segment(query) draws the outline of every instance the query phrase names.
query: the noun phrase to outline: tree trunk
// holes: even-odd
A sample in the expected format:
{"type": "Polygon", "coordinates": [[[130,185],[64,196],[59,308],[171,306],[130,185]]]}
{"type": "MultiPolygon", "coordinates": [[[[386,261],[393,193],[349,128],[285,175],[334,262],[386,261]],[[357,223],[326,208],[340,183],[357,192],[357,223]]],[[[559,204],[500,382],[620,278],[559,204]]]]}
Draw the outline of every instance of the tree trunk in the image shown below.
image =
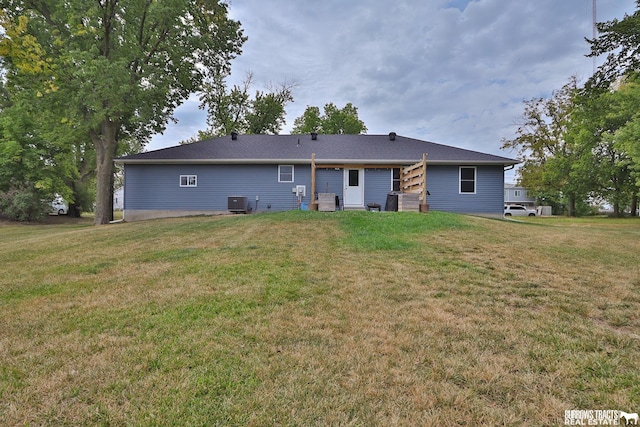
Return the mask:
{"type": "Polygon", "coordinates": [[[94,225],[108,224],[112,217],[113,213],[112,211],[113,207],[111,203],[112,197],[112,187],[114,166],[113,165],[117,144],[116,136],[120,125],[119,122],[105,119],[101,125],[101,133],[91,130],[91,136],[96,152],[96,204],[94,225]]]}
{"type": "Polygon", "coordinates": [[[620,209],[620,205],[618,201],[616,200],[613,204],[613,212],[612,216],[615,218],[619,218],[621,216],[620,209]]]}
{"type": "Polygon", "coordinates": [[[631,216],[633,217],[638,216],[638,197],[635,193],[632,197],[631,208],[631,216]]]}
{"type": "Polygon", "coordinates": [[[110,195],[109,200],[109,210],[108,208],[109,216],[109,221],[113,221],[114,219],[113,209],[114,195],[114,183],[115,179],[114,174],[113,158],[111,162],[112,166],[112,170],[110,174],[109,195],[110,195]]]}
{"type": "Polygon", "coordinates": [[[68,210],[68,216],[74,218],[80,218],[81,216],[80,208],[74,203],[69,203],[68,210]]]}
{"type": "Polygon", "coordinates": [[[571,194],[567,197],[569,197],[568,204],[568,216],[573,217],[577,216],[576,215],[576,200],[575,195],[571,194]]]}
{"type": "MultiPolygon", "coordinates": [[[[74,202],[69,202],[68,211],[68,216],[74,218],[80,218],[80,209],[78,205],[74,202]]],[[[73,193],[73,197],[77,202],[78,198],[77,193],[77,189],[74,181],[73,180],[70,184],[71,189],[73,193]]]]}

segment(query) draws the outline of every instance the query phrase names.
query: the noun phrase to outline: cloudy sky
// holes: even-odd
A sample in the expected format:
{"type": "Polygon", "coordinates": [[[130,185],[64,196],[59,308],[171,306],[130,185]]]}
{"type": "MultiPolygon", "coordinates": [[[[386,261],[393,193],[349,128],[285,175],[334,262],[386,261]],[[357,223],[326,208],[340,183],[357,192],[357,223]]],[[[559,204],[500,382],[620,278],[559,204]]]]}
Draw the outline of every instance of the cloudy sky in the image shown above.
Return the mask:
{"type": "MultiPolygon", "coordinates": [[[[590,50],[584,38],[592,35],[592,0],[331,0],[313,1],[279,0],[229,0],[231,17],[240,21],[248,38],[241,55],[233,63],[229,85],[239,84],[250,70],[254,75],[255,89],[265,90],[269,83],[295,82],[294,103],[287,106],[287,123],[281,133],[289,133],[295,119],[310,105],[322,107],[331,101],[340,108],[349,102],[355,105],[370,134],[386,134],[393,131],[401,135],[509,157],[516,154],[500,150],[501,138],[512,138],[523,109],[523,101],[538,96],[547,96],[564,85],[573,74],[583,82],[592,74],[594,61],[584,56],[590,50]]],[[[193,97],[176,111],[177,124],[171,124],[164,134],[154,137],[147,150],[172,146],[205,128],[205,113],[199,110],[197,97],[193,97]]],[[[620,18],[635,11],[635,0],[597,0],[597,21],[620,18]]]]}

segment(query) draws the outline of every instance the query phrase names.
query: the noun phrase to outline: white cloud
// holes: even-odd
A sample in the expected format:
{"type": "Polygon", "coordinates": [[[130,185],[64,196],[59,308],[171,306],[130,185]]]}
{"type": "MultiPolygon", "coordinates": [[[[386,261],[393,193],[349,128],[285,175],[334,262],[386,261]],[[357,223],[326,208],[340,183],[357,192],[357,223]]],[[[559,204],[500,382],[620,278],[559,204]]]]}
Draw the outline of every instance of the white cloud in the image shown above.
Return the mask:
{"type": "MultiPolygon", "coordinates": [[[[400,2],[388,0],[326,0],[322,2],[293,2],[285,0],[233,0],[230,7],[232,17],[241,21],[248,40],[241,56],[234,61],[231,83],[239,83],[250,70],[258,84],[295,80],[299,85],[294,92],[295,102],[289,105],[285,134],[290,131],[294,118],[302,114],[307,105],[323,106],[330,101],[340,106],[352,102],[371,133],[396,132],[403,135],[500,155],[513,155],[500,150],[501,138],[513,136],[514,124],[522,113],[522,100],[548,95],[565,84],[573,74],[586,79],[592,71],[592,60],[584,56],[590,51],[584,37],[591,37],[592,2],[588,0],[474,0],[417,0],[400,2]]],[[[198,100],[193,98],[175,113],[180,123],[170,126],[165,135],[154,138],[148,149],[170,146],[204,128],[204,112],[197,110],[198,100]]],[[[635,0],[598,0],[598,21],[620,18],[635,11],[635,0]]]]}

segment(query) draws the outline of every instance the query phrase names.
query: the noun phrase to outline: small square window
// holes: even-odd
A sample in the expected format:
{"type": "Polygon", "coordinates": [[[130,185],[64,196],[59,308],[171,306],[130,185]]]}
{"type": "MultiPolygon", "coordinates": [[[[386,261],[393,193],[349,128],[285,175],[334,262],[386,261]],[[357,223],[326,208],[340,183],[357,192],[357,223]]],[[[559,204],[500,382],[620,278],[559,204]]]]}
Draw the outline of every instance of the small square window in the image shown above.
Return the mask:
{"type": "Polygon", "coordinates": [[[197,175],[181,175],[180,178],[180,187],[196,187],[197,185],[197,175]]]}
{"type": "Polygon", "coordinates": [[[294,166],[292,165],[279,165],[278,168],[278,182],[294,182],[294,166]]]}

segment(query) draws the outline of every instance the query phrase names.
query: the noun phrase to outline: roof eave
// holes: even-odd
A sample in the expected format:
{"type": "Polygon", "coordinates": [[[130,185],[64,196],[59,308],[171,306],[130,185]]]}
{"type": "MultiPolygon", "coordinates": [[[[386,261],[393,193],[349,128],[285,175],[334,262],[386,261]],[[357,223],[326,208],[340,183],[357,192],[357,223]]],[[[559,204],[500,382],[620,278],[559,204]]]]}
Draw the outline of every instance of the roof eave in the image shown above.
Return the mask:
{"type": "Polygon", "coordinates": [[[120,158],[113,160],[117,163],[126,164],[272,164],[276,163],[280,164],[284,163],[291,164],[311,164],[311,159],[130,159],[120,158]]]}
{"type": "MultiPolygon", "coordinates": [[[[131,159],[119,158],[114,160],[116,163],[123,164],[238,164],[310,164],[312,159],[131,159]]],[[[315,159],[316,165],[331,164],[394,165],[416,163],[420,159],[393,159],[389,160],[383,159],[315,159]]],[[[507,159],[501,160],[431,160],[427,159],[427,165],[514,165],[520,163],[520,161],[507,159]]]]}
{"type": "Polygon", "coordinates": [[[503,160],[461,160],[457,161],[453,160],[431,161],[427,160],[427,165],[462,165],[466,166],[481,165],[516,165],[522,162],[515,160],[505,159],[503,160]]]}

